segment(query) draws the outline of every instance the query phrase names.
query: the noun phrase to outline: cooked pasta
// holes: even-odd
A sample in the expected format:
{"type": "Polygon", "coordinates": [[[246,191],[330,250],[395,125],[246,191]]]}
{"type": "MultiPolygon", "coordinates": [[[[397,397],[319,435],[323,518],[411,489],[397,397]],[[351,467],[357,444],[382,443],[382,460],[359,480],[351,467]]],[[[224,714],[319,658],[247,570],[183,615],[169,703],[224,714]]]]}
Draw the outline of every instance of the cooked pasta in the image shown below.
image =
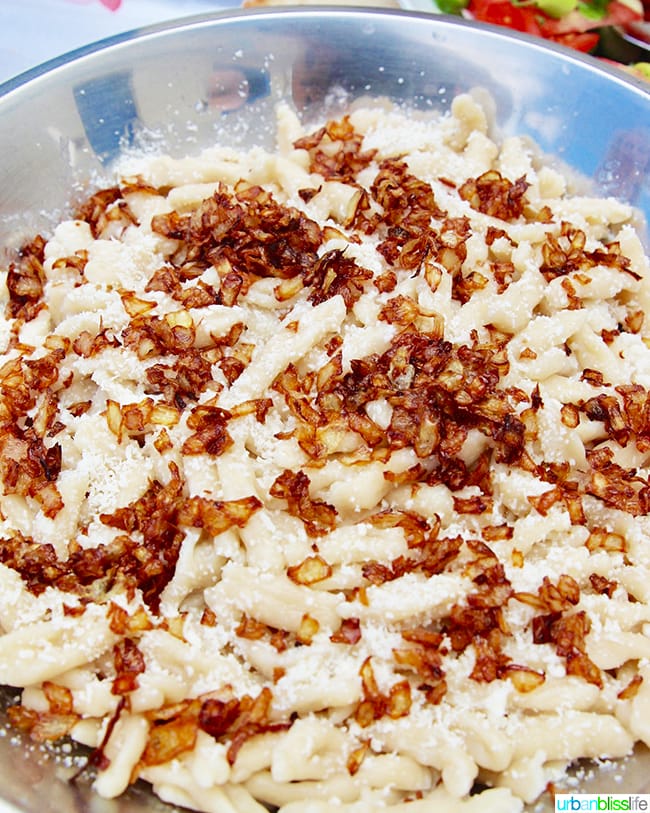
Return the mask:
{"type": "Polygon", "coordinates": [[[650,500],[650,270],[630,205],[579,195],[525,138],[492,139],[485,109],[470,95],[461,95],[447,114],[432,117],[367,105],[307,133],[289,108],[280,108],[277,152],[214,147],[197,158],[132,157],[122,163],[114,186],[98,191],[48,237],[35,236],[3,274],[2,295],[7,323],[0,362],[0,682],[23,689],[9,719],[38,742],[69,736],[94,749],[95,789],[112,798],[142,777],[163,800],[201,811],[254,813],[274,804],[282,813],[340,811],[519,811],[580,758],[623,758],[641,741],[650,746],[650,560],[647,543],[650,500]]]}

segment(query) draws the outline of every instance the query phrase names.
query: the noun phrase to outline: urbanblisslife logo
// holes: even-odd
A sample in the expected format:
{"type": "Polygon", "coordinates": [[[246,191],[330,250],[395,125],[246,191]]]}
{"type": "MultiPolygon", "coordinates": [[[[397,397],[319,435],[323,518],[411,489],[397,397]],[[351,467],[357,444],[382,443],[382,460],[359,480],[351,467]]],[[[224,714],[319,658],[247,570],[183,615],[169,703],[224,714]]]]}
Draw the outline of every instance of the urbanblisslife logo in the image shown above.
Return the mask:
{"type": "Polygon", "coordinates": [[[555,809],[556,813],[560,811],[564,812],[579,811],[610,811],[650,811],[650,794],[555,794],[555,809]]]}

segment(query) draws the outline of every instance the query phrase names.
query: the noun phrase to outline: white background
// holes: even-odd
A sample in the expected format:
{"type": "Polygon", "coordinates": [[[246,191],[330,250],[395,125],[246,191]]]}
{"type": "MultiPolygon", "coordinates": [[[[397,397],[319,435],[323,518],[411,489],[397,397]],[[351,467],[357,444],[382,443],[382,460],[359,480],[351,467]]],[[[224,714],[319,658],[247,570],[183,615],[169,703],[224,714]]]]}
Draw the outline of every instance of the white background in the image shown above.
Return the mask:
{"type": "Polygon", "coordinates": [[[146,25],[190,15],[239,6],[241,0],[123,0],[118,11],[111,11],[98,0],[0,0],[0,83],[39,64],[76,48],[116,34],[146,25]]]}

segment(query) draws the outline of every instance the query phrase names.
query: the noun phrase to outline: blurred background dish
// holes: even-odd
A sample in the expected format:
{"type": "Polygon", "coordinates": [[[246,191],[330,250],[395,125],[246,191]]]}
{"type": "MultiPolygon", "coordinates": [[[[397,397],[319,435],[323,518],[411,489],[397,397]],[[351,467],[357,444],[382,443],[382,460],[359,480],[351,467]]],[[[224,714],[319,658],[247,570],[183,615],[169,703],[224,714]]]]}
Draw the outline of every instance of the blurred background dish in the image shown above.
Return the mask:
{"type": "Polygon", "coordinates": [[[621,68],[650,81],[650,3],[639,0],[538,0],[522,3],[517,0],[399,0],[401,8],[437,14],[444,13],[458,15],[475,21],[502,26],[550,41],[619,64],[621,68]]]}

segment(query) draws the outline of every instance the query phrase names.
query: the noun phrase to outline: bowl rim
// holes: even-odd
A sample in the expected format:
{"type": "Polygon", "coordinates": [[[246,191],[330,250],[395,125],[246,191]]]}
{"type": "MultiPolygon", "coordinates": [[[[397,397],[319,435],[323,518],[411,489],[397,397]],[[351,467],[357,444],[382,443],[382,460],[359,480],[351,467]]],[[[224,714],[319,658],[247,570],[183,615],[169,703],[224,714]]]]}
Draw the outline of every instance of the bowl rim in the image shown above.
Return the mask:
{"type": "Polygon", "coordinates": [[[528,47],[547,52],[568,63],[597,74],[634,92],[639,92],[650,100],[650,83],[616,66],[616,64],[536,36],[504,27],[458,16],[398,7],[376,7],[349,5],[329,5],[322,3],[307,6],[297,4],[298,0],[292,0],[291,4],[265,7],[235,7],[176,17],[168,20],[137,27],[98,39],[49,59],[0,83],[0,107],[3,98],[38,79],[88,56],[138,41],[197,27],[225,24],[232,20],[242,20],[248,18],[282,18],[299,17],[306,18],[359,17],[372,18],[401,17],[424,20],[433,27],[450,28],[468,28],[475,31],[485,31],[497,40],[516,41],[528,47]]]}

